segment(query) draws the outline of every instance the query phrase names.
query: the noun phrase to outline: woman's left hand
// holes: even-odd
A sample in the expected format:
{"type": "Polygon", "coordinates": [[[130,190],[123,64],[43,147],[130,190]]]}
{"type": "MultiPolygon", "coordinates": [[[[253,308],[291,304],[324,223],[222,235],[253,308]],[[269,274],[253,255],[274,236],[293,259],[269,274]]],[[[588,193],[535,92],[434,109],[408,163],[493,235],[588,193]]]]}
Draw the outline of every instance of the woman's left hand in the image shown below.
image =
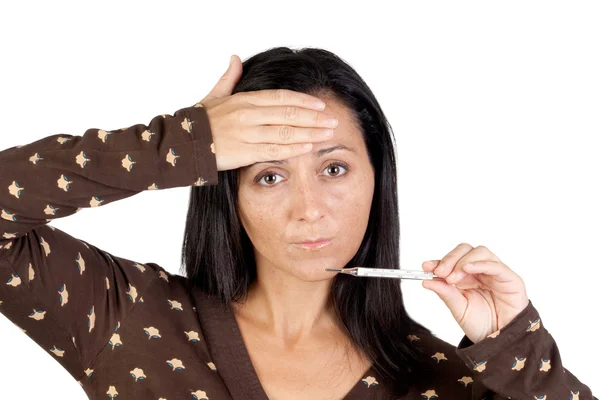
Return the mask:
{"type": "Polygon", "coordinates": [[[488,249],[484,246],[473,247],[467,243],[462,243],[440,260],[434,260],[423,263],[423,271],[432,272],[437,276],[447,280],[424,280],[421,286],[435,292],[449,308],[453,316],[467,336],[473,343],[477,343],[489,335],[503,328],[528,306],[529,301],[523,279],[503,263],[488,249]],[[451,274],[457,274],[453,280],[451,274]]]}

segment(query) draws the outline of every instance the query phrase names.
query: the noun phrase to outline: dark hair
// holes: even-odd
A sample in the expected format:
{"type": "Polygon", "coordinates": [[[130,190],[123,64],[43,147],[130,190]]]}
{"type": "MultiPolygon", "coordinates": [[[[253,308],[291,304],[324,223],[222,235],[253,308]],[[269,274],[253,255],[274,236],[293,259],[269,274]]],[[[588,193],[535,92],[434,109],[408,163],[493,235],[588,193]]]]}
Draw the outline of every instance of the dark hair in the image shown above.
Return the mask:
{"type": "MultiPolygon", "coordinates": [[[[374,194],[367,229],[359,250],[346,267],[358,266],[399,269],[399,242],[400,238],[395,160],[390,126],[371,90],[354,69],[336,55],[323,49],[309,48],[294,50],[284,47],[276,47],[255,55],[243,62],[243,74],[232,93],[283,88],[313,95],[330,97],[347,107],[359,123],[375,173],[374,194]]],[[[253,247],[237,215],[238,169],[218,172],[219,181],[218,185],[196,186],[191,188],[182,255],[186,275],[193,285],[226,304],[245,298],[249,285],[257,278],[253,247]]],[[[384,379],[389,379],[398,392],[406,392],[409,383],[417,378],[410,371],[427,374],[431,354],[424,354],[409,340],[408,335],[421,333],[431,335],[429,330],[409,317],[403,302],[400,280],[380,278],[358,278],[338,273],[332,281],[330,299],[341,325],[355,345],[371,358],[374,370],[384,379]]]]}

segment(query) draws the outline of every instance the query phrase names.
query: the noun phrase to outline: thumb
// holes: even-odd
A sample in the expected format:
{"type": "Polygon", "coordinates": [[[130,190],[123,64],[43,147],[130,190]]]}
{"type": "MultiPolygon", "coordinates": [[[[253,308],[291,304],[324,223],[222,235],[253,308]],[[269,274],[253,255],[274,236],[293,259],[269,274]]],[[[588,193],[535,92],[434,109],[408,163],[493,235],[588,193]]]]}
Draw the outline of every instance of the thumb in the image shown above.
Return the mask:
{"type": "Polygon", "coordinates": [[[423,280],[422,287],[430,290],[437,294],[450,310],[455,319],[459,322],[462,317],[462,315],[467,305],[466,297],[453,284],[449,284],[443,281],[435,281],[423,280]]]}
{"type": "Polygon", "coordinates": [[[230,59],[230,63],[228,68],[217,83],[210,92],[200,103],[222,97],[231,95],[232,92],[235,86],[241,77],[242,67],[241,61],[237,55],[232,55],[230,59]]]}

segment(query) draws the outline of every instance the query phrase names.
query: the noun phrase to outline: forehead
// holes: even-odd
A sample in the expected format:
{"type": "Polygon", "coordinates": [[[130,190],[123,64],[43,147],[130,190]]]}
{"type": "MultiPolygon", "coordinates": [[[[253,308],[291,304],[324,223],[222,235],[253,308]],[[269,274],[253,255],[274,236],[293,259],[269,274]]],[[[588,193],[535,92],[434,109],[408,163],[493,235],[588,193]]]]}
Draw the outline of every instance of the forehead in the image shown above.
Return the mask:
{"type": "Polygon", "coordinates": [[[351,110],[341,103],[334,99],[318,97],[325,102],[326,106],[323,112],[332,116],[338,119],[338,125],[335,129],[336,133],[340,130],[346,136],[353,134],[360,134],[360,127],[353,115],[351,110]]]}
{"type": "MultiPolygon", "coordinates": [[[[348,154],[358,155],[362,153],[365,145],[359,123],[354,119],[350,110],[336,100],[317,96],[326,103],[326,108],[322,111],[338,119],[338,125],[334,130],[334,136],[328,140],[317,142],[313,142],[313,147],[311,151],[298,157],[312,157],[317,158],[333,151],[340,147],[349,149],[348,154]]],[[[276,164],[283,165],[288,164],[288,160],[275,160],[271,161],[259,162],[241,168],[242,172],[256,166],[260,167],[271,164],[276,164]]]]}
{"type": "Polygon", "coordinates": [[[334,131],[334,135],[332,139],[319,142],[313,142],[313,147],[311,153],[317,152],[321,149],[329,147],[333,145],[340,144],[353,148],[358,152],[362,148],[363,140],[359,122],[354,117],[351,110],[336,100],[334,99],[318,97],[325,102],[326,106],[323,112],[330,115],[338,119],[338,124],[334,131]]]}

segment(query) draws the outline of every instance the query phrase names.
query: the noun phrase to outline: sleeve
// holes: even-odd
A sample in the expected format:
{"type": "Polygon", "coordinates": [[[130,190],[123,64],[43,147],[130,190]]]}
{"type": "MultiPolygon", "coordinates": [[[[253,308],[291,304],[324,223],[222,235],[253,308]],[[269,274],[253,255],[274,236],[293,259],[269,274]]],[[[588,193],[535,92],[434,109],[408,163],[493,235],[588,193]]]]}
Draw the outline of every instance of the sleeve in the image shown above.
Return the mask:
{"type": "Polygon", "coordinates": [[[582,383],[563,366],[557,345],[551,335],[545,328],[537,311],[530,300],[527,307],[505,327],[475,344],[465,335],[457,347],[456,353],[473,372],[476,386],[485,388],[489,398],[496,400],[505,399],[519,400],[524,399],[556,399],[587,400],[598,399],[592,395],[590,388],[582,383]]]}
{"type": "Polygon", "coordinates": [[[154,117],[148,125],[139,124],[117,130],[87,129],[82,136],[63,134],[49,136],[28,144],[0,151],[0,312],[53,357],[76,379],[81,379],[87,368],[138,302],[142,302],[145,291],[163,269],[153,263],[143,264],[115,256],[49,225],[53,219],[69,216],[85,207],[97,207],[132,196],[144,190],[156,190],[185,186],[215,185],[218,176],[210,126],[206,110],[198,104],[169,114],[154,117]]]}

